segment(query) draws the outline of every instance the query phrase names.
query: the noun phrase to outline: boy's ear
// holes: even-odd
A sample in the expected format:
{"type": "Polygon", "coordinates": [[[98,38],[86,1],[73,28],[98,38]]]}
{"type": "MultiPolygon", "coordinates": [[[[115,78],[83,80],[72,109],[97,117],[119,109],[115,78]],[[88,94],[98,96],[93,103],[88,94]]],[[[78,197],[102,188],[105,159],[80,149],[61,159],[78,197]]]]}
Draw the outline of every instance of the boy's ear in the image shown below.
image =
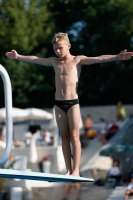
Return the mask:
{"type": "Polygon", "coordinates": [[[71,44],[68,44],[69,50],[71,48],[71,44]]]}

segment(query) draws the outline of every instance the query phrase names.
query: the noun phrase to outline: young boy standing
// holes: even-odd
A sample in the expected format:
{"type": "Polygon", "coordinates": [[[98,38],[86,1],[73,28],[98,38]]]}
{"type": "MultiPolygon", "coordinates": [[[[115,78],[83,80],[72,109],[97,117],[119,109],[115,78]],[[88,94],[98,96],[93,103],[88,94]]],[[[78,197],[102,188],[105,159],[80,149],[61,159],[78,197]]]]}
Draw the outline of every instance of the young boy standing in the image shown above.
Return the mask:
{"type": "Polygon", "coordinates": [[[89,57],[82,55],[75,56],[70,54],[70,49],[71,45],[68,36],[68,34],[64,33],[57,33],[54,37],[52,42],[53,44],[53,48],[57,57],[41,58],[34,56],[26,56],[18,54],[15,50],[6,53],[6,56],[10,59],[14,59],[23,61],[42,65],[47,66],[53,66],[55,71],[55,84],[56,88],[55,97],[55,110],[57,123],[62,137],[62,147],[67,171],[66,175],[79,176],[79,170],[81,151],[81,146],[79,138],[79,132],[80,114],[79,101],[77,91],[78,83],[82,65],[88,65],[98,63],[109,62],[119,60],[126,60],[130,59],[133,54],[132,52],[128,52],[125,50],[121,52],[117,55],[104,55],[96,57],[89,57]],[[71,155],[70,142],[72,143],[73,149],[73,167],[71,161],[71,155]]]}

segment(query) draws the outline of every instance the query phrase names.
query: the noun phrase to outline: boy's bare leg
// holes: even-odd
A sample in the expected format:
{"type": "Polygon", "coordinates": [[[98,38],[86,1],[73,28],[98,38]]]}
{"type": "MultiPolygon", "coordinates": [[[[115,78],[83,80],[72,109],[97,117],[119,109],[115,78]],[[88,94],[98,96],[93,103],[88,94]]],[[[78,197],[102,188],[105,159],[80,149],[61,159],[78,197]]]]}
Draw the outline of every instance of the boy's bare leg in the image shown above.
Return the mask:
{"type": "Polygon", "coordinates": [[[130,190],[127,190],[125,194],[125,200],[129,200],[128,199],[130,193],[130,190]]]}
{"type": "Polygon", "coordinates": [[[81,145],[79,137],[79,129],[80,117],[80,113],[79,104],[77,104],[69,108],[68,112],[67,112],[69,128],[70,133],[71,141],[73,148],[73,165],[72,174],[70,175],[76,176],[80,176],[79,171],[80,162],[81,152],[81,145]]]}
{"type": "Polygon", "coordinates": [[[68,123],[67,115],[63,110],[56,106],[55,107],[55,111],[57,123],[61,134],[62,142],[62,148],[65,162],[67,170],[67,174],[65,175],[70,175],[72,173],[71,158],[70,140],[70,135],[68,123]]]}

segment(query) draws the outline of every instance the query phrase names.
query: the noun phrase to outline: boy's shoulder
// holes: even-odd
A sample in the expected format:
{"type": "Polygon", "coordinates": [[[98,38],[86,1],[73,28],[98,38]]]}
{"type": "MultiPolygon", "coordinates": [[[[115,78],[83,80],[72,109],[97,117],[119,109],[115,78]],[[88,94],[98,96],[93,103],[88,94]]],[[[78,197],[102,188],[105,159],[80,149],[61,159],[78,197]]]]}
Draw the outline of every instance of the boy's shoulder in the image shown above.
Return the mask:
{"type": "Polygon", "coordinates": [[[84,55],[77,55],[74,57],[80,58],[80,59],[86,56],[84,55]]]}
{"type": "Polygon", "coordinates": [[[57,60],[59,58],[57,57],[49,57],[53,60],[57,60]]]}
{"type": "Polygon", "coordinates": [[[78,55],[74,57],[78,58],[77,59],[81,61],[87,58],[87,56],[83,55],[78,55]]]}

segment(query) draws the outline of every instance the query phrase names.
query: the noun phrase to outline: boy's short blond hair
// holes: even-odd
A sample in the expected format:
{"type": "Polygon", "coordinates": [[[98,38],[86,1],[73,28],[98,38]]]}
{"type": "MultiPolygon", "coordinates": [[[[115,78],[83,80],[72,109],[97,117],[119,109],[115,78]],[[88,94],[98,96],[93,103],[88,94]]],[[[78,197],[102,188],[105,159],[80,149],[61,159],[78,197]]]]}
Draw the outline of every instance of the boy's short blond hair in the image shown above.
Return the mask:
{"type": "Polygon", "coordinates": [[[63,40],[67,41],[67,43],[70,43],[69,38],[67,33],[66,33],[58,32],[60,33],[56,33],[54,36],[54,39],[53,37],[52,43],[55,44],[63,40]]]}

